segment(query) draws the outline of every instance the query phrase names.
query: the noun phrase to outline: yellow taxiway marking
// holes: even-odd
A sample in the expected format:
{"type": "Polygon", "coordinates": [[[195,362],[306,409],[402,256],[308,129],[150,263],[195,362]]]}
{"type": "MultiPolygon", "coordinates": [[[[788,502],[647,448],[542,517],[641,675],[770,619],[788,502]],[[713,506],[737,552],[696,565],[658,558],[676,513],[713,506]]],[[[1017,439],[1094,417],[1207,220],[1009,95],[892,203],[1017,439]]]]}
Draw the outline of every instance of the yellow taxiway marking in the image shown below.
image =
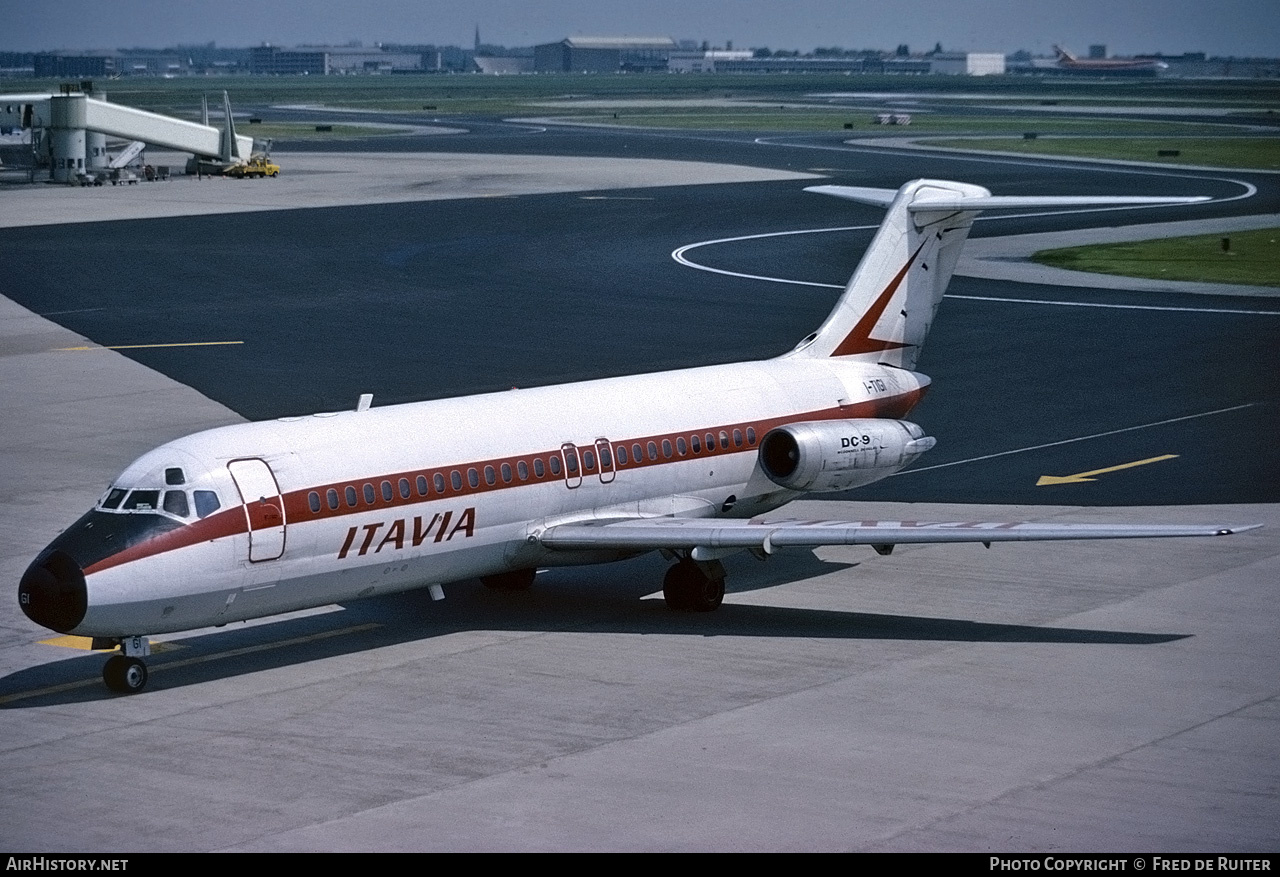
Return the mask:
{"type": "MultiPolygon", "coordinates": [[[[113,645],[104,649],[93,649],[91,637],[68,635],[39,640],[39,644],[63,647],[84,651],[111,652],[116,650],[117,646],[113,645]]],[[[160,653],[184,649],[187,646],[160,642],[151,642],[151,649],[153,653],[160,653]]]]}
{"type": "MultiPolygon", "coordinates": [[[[322,640],[346,634],[358,633],[382,627],[380,623],[368,623],[295,638],[175,661],[167,662],[154,667],[148,666],[150,672],[194,665],[206,662],[322,640]]],[[[0,696],[0,705],[31,698],[60,693],[99,684],[100,680],[96,678],[56,685],[34,690],[0,696]]],[[[56,640],[69,639],[89,639],[78,637],[63,637],[41,642],[63,645],[56,640]]],[[[186,648],[167,644],[167,648],[186,648]]],[[[156,644],[152,644],[153,652],[157,651],[156,644]]]]}
{"type": "Polygon", "coordinates": [[[1097,480],[1093,476],[1099,475],[1176,458],[1179,455],[1169,454],[1159,456],[1067,476],[1041,476],[1035,486],[1041,486],[1071,483],[1080,483],[1097,480]]]}
{"type": "Polygon", "coordinates": [[[157,348],[205,346],[238,345],[246,342],[243,341],[208,341],[204,342],[190,342],[168,343],[122,345],[108,346],[83,346],[60,348],[55,349],[59,351],[119,350],[124,349],[157,348]]]}

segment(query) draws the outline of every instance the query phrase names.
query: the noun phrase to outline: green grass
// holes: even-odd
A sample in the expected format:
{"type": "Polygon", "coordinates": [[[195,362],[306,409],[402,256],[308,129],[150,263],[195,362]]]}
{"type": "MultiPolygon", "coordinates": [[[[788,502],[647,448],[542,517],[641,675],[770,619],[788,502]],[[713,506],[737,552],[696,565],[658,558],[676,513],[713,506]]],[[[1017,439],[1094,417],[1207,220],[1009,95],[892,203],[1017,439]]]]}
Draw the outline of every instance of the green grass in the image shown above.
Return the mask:
{"type": "MultiPolygon", "coordinates": [[[[1227,124],[1216,125],[1136,119],[1058,118],[1031,110],[1019,115],[980,109],[1013,101],[1039,107],[1056,105],[1066,113],[1083,102],[1172,106],[1205,105],[1255,113],[1280,106],[1274,82],[1195,80],[1088,82],[1058,78],[837,75],[642,74],[620,75],[547,74],[498,77],[460,74],[385,76],[237,76],[164,79],[129,77],[95,83],[115,101],[184,118],[197,118],[202,93],[220,106],[222,89],[228,90],[234,108],[268,114],[270,105],[305,105],[400,112],[428,123],[437,117],[447,126],[451,116],[552,117],[566,121],[686,129],[712,129],[766,132],[841,132],[853,137],[940,135],[956,138],[1006,135],[1008,140],[951,141],[959,147],[1271,169],[1280,167],[1280,138],[1214,136],[1232,130],[1227,124]],[[915,112],[900,100],[893,109],[913,115],[910,127],[875,126],[874,117],[893,96],[954,99],[974,112],[915,112]],[[835,107],[812,95],[855,92],[862,108],[835,107]],[[734,102],[719,106],[679,106],[679,101],[734,102]],[[1161,158],[1154,153],[1159,149],[1179,149],[1181,156],[1161,158]],[[1027,130],[1047,135],[1036,142],[1020,139],[1027,130]],[[1158,141],[1108,139],[1158,137],[1158,141]],[[650,100],[650,107],[624,103],[650,100]]],[[[358,125],[337,125],[326,135],[305,124],[269,131],[270,120],[262,126],[244,126],[244,133],[280,139],[371,136],[358,125]]],[[[5,83],[6,91],[56,90],[57,81],[12,80],[5,83]]]]}
{"type": "Polygon", "coordinates": [[[1135,277],[1280,287],[1280,228],[1267,229],[1128,243],[1111,244],[1041,251],[1032,256],[1036,262],[1058,268],[1135,277]],[[1223,250],[1223,238],[1230,240],[1230,251],[1223,250]]]}
{"type": "MultiPolygon", "coordinates": [[[[1133,139],[1118,137],[1053,137],[1033,140],[993,138],[932,140],[929,144],[965,149],[1007,151],[1043,155],[1064,155],[1116,160],[1129,160],[1236,168],[1280,169],[1280,137],[1196,137],[1164,136],[1133,139]],[[1161,151],[1177,150],[1177,156],[1160,156],[1161,151]]],[[[1108,126],[1115,134],[1131,136],[1134,132],[1123,129],[1117,124],[1108,126]]],[[[1027,129],[1048,133],[1049,127],[1036,125],[1027,129]]]]}
{"type": "MultiPolygon", "coordinates": [[[[464,113],[500,114],[530,113],[529,104],[547,99],[719,98],[795,102],[810,94],[828,92],[921,93],[941,97],[979,92],[992,102],[1013,100],[1032,103],[1115,102],[1186,105],[1190,102],[1245,110],[1277,106],[1274,81],[1159,80],[1136,82],[1089,82],[1050,78],[1009,76],[984,78],[818,74],[785,75],[717,74],[677,75],[654,74],[618,75],[541,74],[521,76],[443,75],[352,76],[235,76],[162,79],[135,77],[96,81],[97,88],[121,103],[162,112],[197,113],[202,92],[220,101],[221,90],[227,89],[236,108],[274,104],[316,104],[437,114],[464,113]]],[[[8,79],[4,91],[57,90],[58,81],[8,79]]]]}
{"type": "Polygon", "coordinates": [[[910,126],[887,126],[874,124],[879,110],[801,106],[791,108],[731,106],[727,107],[680,107],[599,109],[568,115],[559,107],[547,111],[547,116],[559,121],[644,127],[773,131],[849,131],[850,137],[907,136],[954,133],[980,135],[1020,134],[1029,130],[1062,135],[1096,134],[1101,126],[1110,134],[1131,136],[1198,137],[1221,133],[1222,127],[1204,124],[1138,120],[1108,119],[1103,122],[1091,119],[1038,118],[1030,120],[1005,114],[992,115],[925,113],[910,113],[912,120],[910,126]]]}

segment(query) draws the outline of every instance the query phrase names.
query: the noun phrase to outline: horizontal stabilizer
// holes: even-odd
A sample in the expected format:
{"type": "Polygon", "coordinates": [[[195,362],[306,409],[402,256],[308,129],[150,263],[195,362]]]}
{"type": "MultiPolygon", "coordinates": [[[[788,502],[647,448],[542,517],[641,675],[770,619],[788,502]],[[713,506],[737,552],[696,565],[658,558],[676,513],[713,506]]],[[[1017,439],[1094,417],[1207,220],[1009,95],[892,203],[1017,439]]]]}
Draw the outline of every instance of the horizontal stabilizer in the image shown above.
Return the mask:
{"type": "Polygon", "coordinates": [[[830,185],[805,187],[804,191],[809,192],[828,195],[865,204],[887,208],[891,205],[898,193],[898,189],[892,189],[830,185]]]}
{"type": "Polygon", "coordinates": [[[1261,525],[1216,525],[1071,524],[1014,522],[885,521],[698,519],[661,517],[550,526],[538,539],[548,548],[568,550],[634,550],[712,548],[750,548],[770,553],[776,548],[833,545],[873,545],[971,542],[975,543],[1066,540],[1219,536],[1254,529],[1261,525]]]}
{"type": "MultiPolygon", "coordinates": [[[[1187,196],[1175,197],[1153,196],[1014,196],[976,195],[960,197],[930,197],[931,193],[923,193],[906,206],[912,212],[947,210],[979,211],[983,210],[1104,206],[1109,207],[1191,204],[1211,200],[1210,196],[1187,196]]],[[[826,185],[809,187],[804,190],[875,206],[889,207],[898,194],[897,190],[874,188],[826,185]]]]}

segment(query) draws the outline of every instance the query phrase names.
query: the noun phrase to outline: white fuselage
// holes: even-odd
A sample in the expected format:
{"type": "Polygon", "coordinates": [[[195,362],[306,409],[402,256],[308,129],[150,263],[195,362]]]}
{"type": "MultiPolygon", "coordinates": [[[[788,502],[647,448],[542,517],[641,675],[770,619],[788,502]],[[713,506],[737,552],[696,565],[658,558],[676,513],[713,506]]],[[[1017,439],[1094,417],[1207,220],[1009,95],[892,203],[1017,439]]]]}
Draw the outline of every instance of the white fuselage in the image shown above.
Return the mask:
{"type": "MultiPolygon", "coordinates": [[[[168,516],[179,527],[85,566],[88,608],[73,633],[104,637],[182,630],[536,566],[618,559],[624,552],[551,552],[531,537],[550,525],[587,520],[652,516],[753,516],[775,508],[798,496],[767,479],[757,463],[759,442],[770,429],[793,422],[903,416],[920,399],[929,379],[903,369],[849,361],[787,358],[718,366],[239,425],[202,432],[161,446],[132,464],[112,489],[165,489],[165,471],[183,470],[183,490],[216,492],[221,508],[204,518],[168,516]]],[[[160,510],[106,510],[100,505],[94,515],[161,515],[160,510]]]]}

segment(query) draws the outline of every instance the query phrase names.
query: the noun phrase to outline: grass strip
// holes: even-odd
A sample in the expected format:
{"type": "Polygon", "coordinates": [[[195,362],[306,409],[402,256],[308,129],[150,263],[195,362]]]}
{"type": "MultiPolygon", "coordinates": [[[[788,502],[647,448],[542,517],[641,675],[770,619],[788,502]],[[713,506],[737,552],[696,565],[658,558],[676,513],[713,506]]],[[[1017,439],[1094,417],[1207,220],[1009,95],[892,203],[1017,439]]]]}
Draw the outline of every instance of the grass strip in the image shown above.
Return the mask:
{"type": "Polygon", "coordinates": [[[1147,241],[1097,245],[1040,251],[1031,258],[1038,263],[1065,269],[1145,278],[1280,287],[1280,228],[1272,228],[1147,241]]]}

